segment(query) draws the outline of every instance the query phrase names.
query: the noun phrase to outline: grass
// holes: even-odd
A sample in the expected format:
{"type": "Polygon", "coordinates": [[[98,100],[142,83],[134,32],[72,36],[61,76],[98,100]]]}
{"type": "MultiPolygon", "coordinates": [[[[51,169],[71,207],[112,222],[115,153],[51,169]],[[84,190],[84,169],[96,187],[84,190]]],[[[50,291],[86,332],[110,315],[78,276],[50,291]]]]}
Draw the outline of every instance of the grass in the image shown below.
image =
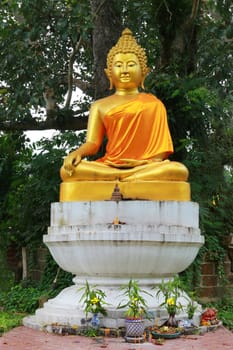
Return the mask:
{"type": "Polygon", "coordinates": [[[233,331],[233,299],[229,299],[225,301],[220,303],[215,306],[218,311],[218,317],[223,323],[223,325],[232,331],[233,331]]]}
{"type": "Polygon", "coordinates": [[[228,328],[233,331],[233,312],[231,312],[225,311],[221,313],[222,315],[223,316],[219,317],[222,321],[224,325],[228,328]]]}
{"type": "Polygon", "coordinates": [[[14,313],[10,312],[0,311],[0,328],[5,332],[9,331],[9,330],[18,326],[22,325],[22,321],[23,317],[27,314],[18,313],[14,313]]]}

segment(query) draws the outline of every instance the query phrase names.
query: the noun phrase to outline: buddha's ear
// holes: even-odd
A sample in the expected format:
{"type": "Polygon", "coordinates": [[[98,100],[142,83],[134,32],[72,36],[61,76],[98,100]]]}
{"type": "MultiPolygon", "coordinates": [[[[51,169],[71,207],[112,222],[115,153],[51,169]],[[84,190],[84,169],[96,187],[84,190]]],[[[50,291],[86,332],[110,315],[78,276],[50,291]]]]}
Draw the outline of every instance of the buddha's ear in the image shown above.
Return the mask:
{"type": "Polygon", "coordinates": [[[111,91],[113,89],[113,85],[111,75],[108,68],[105,68],[104,70],[106,75],[109,80],[110,85],[109,88],[111,91]]]}
{"type": "Polygon", "coordinates": [[[145,89],[144,84],[145,79],[149,72],[150,72],[150,68],[147,68],[145,73],[142,78],[141,84],[140,85],[143,90],[145,89]]]}

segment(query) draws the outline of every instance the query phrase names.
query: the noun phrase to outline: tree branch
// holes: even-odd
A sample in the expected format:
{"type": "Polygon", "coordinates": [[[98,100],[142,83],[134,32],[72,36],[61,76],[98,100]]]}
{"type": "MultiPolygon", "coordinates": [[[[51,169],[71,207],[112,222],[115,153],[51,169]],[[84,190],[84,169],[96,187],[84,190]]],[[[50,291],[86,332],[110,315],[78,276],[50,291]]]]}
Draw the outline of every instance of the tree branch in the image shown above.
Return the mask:
{"type": "Polygon", "coordinates": [[[62,116],[61,117],[58,113],[57,118],[51,119],[47,119],[44,121],[38,121],[34,119],[29,120],[20,122],[16,122],[14,121],[10,122],[8,121],[0,122],[0,131],[16,131],[41,130],[45,130],[54,129],[63,131],[68,130],[83,130],[87,128],[87,117],[62,116]]]}
{"type": "Polygon", "coordinates": [[[68,70],[68,92],[66,101],[65,106],[65,108],[69,108],[70,106],[72,96],[73,88],[73,67],[75,59],[75,55],[76,55],[80,47],[82,41],[82,37],[81,34],[79,40],[76,44],[70,56],[68,70]]]}
{"type": "Polygon", "coordinates": [[[84,82],[83,80],[75,78],[73,78],[73,86],[77,87],[78,88],[84,92],[84,93],[91,88],[92,85],[88,82],[84,82]]]}
{"type": "Polygon", "coordinates": [[[170,16],[170,21],[172,17],[172,12],[170,10],[166,0],[164,0],[164,4],[166,9],[170,16]]]}
{"type": "Polygon", "coordinates": [[[192,22],[194,21],[197,15],[199,6],[199,0],[194,0],[193,3],[192,10],[191,14],[190,19],[192,22]]]}
{"type": "Polygon", "coordinates": [[[97,18],[97,16],[99,13],[101,9],[106,1],[107,0],[103,0],[98,6],[95,13],[92,14],[93,20],[94,20],[96,16],[97,18]]]}

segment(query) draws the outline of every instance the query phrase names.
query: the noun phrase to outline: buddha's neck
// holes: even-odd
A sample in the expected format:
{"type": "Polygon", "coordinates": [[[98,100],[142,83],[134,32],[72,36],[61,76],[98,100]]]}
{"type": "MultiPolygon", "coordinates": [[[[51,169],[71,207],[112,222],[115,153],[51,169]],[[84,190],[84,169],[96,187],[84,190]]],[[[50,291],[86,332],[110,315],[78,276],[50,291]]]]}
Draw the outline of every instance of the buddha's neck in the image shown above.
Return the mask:
{"type": "Polygon", "coordinates": [[[124,96],[131,95],[135,95],[139,93],[138,89],[136,88],[132,89],[117,89],[115,93],[117,95],[124,96]]]}

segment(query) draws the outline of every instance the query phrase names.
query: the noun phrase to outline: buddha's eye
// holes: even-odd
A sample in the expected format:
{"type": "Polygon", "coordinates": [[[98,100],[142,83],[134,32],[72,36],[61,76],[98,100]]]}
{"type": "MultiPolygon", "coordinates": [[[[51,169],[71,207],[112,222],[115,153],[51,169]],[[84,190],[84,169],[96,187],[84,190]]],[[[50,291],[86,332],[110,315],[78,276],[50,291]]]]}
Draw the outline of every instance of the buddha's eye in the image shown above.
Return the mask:
{"type": "Polygon", "coordinates": [[[117,62],[113,65],[118,68],[122,67],[122,63],[118,62],[117,62]]]}
{"type": "Polygon", "coordinates": [[[128,67],[133,67],[137,64],[134,62],[129,62],[128,65],[128,67]]]}

